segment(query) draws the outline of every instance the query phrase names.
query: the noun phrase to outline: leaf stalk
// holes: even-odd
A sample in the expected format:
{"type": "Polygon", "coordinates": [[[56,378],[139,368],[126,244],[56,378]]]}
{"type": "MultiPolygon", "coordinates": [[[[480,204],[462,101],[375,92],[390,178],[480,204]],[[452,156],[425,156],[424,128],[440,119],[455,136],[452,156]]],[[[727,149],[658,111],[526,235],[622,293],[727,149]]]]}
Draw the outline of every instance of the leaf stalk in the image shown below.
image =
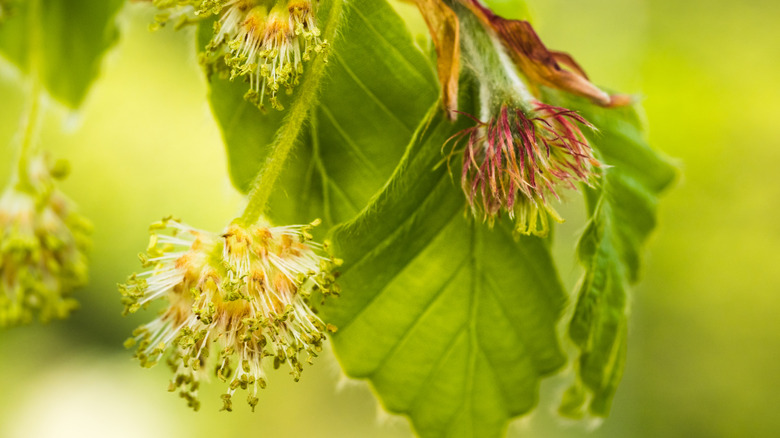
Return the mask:
{"type": "Polygon", "coordinates": [[[18,190],[31,190],[31,184],[28,171],[30,158],[34,153],[35,140],[40,130],[41,114],[41,101],[43,93],[43,88],[40,77],[41,62],[40,58],[41,38],[39,24],[40,0],[30,0],[27,19],[29,56],[28,61],[28,74],[31,82],[29,92],[29,106],[20,128],[21,139],[18,158],[17,177],[16,185],[18,190]]]}
{"type": "MultiPolygon", "coordinates": [[[[288,113],[273,142],[270,146],[271,150],[263,165],[252,182],[247,205],[239,221],[246,226],[256,223],[266,212],[269,199],[282,172],[286,162],[308,118],[308,113],[317,103],[319,90],[327,67],[326,53],[314,59],[308,73],[304,78],[297,97],[293,102],[288,113]]],[[[324,39],[332,43],[336,38],[343,13],[345,0],[334,0],[331,4],[331,8],[324,26],[325,30],[324,39]]]]}

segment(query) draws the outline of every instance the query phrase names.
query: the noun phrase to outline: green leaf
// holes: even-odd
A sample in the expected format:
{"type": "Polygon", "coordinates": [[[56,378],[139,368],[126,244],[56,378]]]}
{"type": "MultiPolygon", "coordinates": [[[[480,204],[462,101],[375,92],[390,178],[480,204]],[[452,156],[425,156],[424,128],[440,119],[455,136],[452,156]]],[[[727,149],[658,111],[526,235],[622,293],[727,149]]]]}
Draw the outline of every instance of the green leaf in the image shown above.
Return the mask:
{"type": "Polygon", "coordinates": [[[511,418],[527,412],[535,406],[540,378],[559,369],[566,361],[559,348],[555,327],[566,301],[545,240],[529,237],[516,240],[512,235],[512,224],[501,222],[492,230],[466,216],[465,196],[444,166],[439,166],[442,145],[455,132],[472,122],[463,116],[456,127],[448,122],[437,105],[432,108],[430,119],[422,123],[395,174],[381,193],[358,217],[335,230],[334,243],[338,254],[346,260],[339,280],[344,291],[340,298],[327,302],[322,314],[340,330],[333,336],[334,349],[349,376],[369,379],[388,411],[408,415],[421,437],[499,437],[511,418]]]}
{"type": "MultiPolygon", "coordinates": [[[[326,73],[318,87],[319,99],[305,102],[309,107],[305,125],[300,131],[296,148],[271,203],[271,217],[281,223],[304,223],[321,216],[328,226],[354,217],[382,185],[393,171],[416,127],[439,93],[434,69],[428,59],[414,44],[405,25],[385,1],[357,0],[344,2],[344,11],[338,22],[340,29],[329,50],[326,73]]],[[[296,87],[291,97],[283,101],[287,109],[281,112],[271,109],[265,114],[242,98],[249,85],[240,81],[230,82],[215,76],[211,78],[210,100],[227,148],[232,182],[242,191],[249,191],[250,184],[266,158],[269,146],[281,132],[289,132],[292,124],[301,123],[299,118],[289,116],[298,99],[311,99],[302,92],[313,63],[323,61],[319,56],[307,64],[302,86],[296,87]]],[[[201,25],[200,47],[211,37],[210,25],[201,25]]],[[[320,20],[329,16],[331,2],[321,2],[320,20]]]]}
{"type": "Polygon", "coordinates": [[[598,107],[580,99],[570,98],[554,92],[547,92],[551,103],[576,110],[599,129],[589,140],[606,166],[600,187],[585,191],[591,218],[578,246],[579,258],[585,270],[574,315],[569,325],[569,335],[581,352],[577,366],[578,375],[575,383],[564,396],[560,413],[577,418],[584,416],[586,407],[590,415],[607,416],[612,400],[622,375],[626,352],[626,339],[628,319],[627,296],[629,286],[639,279],[643,246],[656,225],[656,213],[659,195],[672,184],[677,174],[676,169],[647,143],[637,106],[608,109],[598,107]]]}
{"type": "Polygon", "coordinates": [[[39,78],[54,98],[75,109],[82,103],[91,84],[99,74],[102,55],[119,39],[115,18],[116,14],[123,4],[123,0],[28,0],[13,2],[12,14],[0,24],[0,54],[20,68],[25,74],[29,73],[31,57],[37,57],[39,78]]]}
{"type": "MultiPolygon", "coordinates": [[[[342,29],[331,47],[327,74],[320,88],[321,94],[300,135],[295,154],[279,186],[285,190],[272,201],[272,217],[282,223],[303,222],[320,215],[333,225],[363,213],[334,234],[336,251],[346,262],[340,282],[344,291],[342,297],[329,301],[322,311],[326,320],[340,327],[333,340],[334,349],[349,376],[370,379],[387,410],[408,415],[422,436],[500,436],[510,418],[529,411],[536,404],[539,378],[558,369],[565,362],[554,330],[566,300],[546,244],[537,238],[513,239],[510,224],[502,224],[492,231],[465,218],[465,197],[444,166],[433,170],[442,159],[441,147],[451,134],[471,123],[466,117],[456,126],[444,119],[435,102],[439,90],[431,62],[411,41],[405,26],[383,0],[346,2],[342,29]],[[381,187],[385,187],[367,208],[363,208],[381,187]],[[415,141],[403,155],[412,135],[415,141]],[[403,154],[402,165],[393,172],[403,154]]],[[[308,99],[297,90],[284,104],[289,110],[264,114],[242,99],[248,85],[215,78],[211,79],[211,103],[226,142],[233,182],[245,192],[268,153],[268,146],[295,121],[291,115],[297,99],[308,99]]],[[[201,25],[201,46],[210,38],[210,27],[201,25]]]]}

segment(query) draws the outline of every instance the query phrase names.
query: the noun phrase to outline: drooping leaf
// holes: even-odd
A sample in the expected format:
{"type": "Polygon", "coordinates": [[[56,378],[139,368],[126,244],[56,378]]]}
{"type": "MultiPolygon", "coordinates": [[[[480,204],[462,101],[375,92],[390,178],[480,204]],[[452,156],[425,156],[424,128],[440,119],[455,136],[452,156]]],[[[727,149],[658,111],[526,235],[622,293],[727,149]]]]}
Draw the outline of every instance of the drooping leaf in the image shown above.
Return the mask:
{"type": "MultiPolygon", "coordinates": [[[[385,182],[392,172],[417,125],[438,94],[435,72],[429,60],[414,44],[405,25],[385,1],[356,0],[343,3],[343,13],[333,25],[341,26],[328,51],[325,74],[317,87],[318,99],[307,102],[305,126],[301,127],[296,148],[271,203],[271,216],[281,223],[303,223],[319,216],[331,225],[348,219],[358,212],[385,182]]],[[[233,183],[242,191],[246,191],[265,159],[271,144],[283,130],[289,130],[291,123],[301,123],[299,118],[289,117],[297,99],[310,99],[301,93],[312,67],[307,64],[303,82],[284,103],[287,110],[280,112],[269,108],[265,114],[242,98],[249,85],[240,81],[230,82],[215,76],[211,78],[211,104],[226,144],[233,183]]],[[[329,15],[333,2],[322,2],[319,14],[321,21],[329,15]]],[[[201,25],[201,47],[209,39],[210,28],[201,25]]],[[[310,64],[324,61],[320,54],[310,64]]]]}
{"type": "Polygon", "coordinates": [[[0,54],[21,69],[24,73],[28,73],[31,57],[37,57],[40,80],[53,97],[72,108],[77,108],[82,102],[91,84],[98,76],[103,55],[117,40],[118,34],[115,16],[124,2],[120,0],[28,0],[13,2],[11,15],[0,24],[0,54]]]}
{"type": "Polygon", "coordinates": [[[575,313],[569,325],[569,336],[580,350],[576,381],[564,396],[560,413],[574,418],[583,417],[586,408],[591,415],[604,416],[608,414],[612,399],[622,376],[626,352],[626,339],[628,319],[627,296],[630,286],[639,279],[643,246],[656,225],[656,213],[659,196],[676,178],[676,169],[647,143],[637,106],[609,109],[600,108],[581,99],[568,97],[551,91],[547,93],[553,103],[576,110],[599,129],[590,139],[602,162],[607,165],[600,187],[585,191],[590,214],[589,222],[578,246],[579,259],[586,271],[579,292],[575,313]]]}
{"type": "Polygon", "coordinates": [[[338,254],[345,259],[340,280],[344,293],[324,307],[323,316],[340,329],[333,337],[334,349],[349,376],[369,379],[388,411],[408,415],[421,437],[499,437],[510,419],[534,408],[540,379],[558,369],[565,361],[558,344],[555,328],[566,300],[545,241],[530,237],[514,240],[511,224],[499,223],[493,230],[466,217],[465,197],[444,166],[433,169],[441,159],[441,146],[454,132],[470,123],[464,117],[454,127],[436,105],[428,121],[423,121],[392,179],[377,198],[356,218],[335,230],[334,241],[338,254]]]}

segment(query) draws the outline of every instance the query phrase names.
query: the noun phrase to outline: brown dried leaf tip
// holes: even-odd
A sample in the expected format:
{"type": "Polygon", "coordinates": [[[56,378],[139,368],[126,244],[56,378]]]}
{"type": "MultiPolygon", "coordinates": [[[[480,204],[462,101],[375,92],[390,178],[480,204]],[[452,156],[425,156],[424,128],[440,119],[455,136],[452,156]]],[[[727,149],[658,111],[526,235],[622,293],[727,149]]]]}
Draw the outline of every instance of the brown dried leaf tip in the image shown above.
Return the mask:
{"type": "Polygon", "coordinates": [[[458,84],[460,69],[460,34],[459,21],[454,11],[446,5],[443,0],[408,0],[414,2],[418,7],[429,29],[437,54],[437,67],[439,80],[441,85],[442,101],[443,107],[450,119],[455,119],[457,115],[458,103],[458,84]]]}
{"type": "Polygon", "coordinates": [[[499,16],[476,0],[458,0],[463,4],[498,38],[516,66],[533,84],[555,88],[590,99],[593,103],[606,107],[621,106],[631,103],[631,97],[624,95],[611,95],[600,89],[590,82],[585,72],[568,53],[548,50],[529,22],[522,20],[510,20],[499,16]]]}

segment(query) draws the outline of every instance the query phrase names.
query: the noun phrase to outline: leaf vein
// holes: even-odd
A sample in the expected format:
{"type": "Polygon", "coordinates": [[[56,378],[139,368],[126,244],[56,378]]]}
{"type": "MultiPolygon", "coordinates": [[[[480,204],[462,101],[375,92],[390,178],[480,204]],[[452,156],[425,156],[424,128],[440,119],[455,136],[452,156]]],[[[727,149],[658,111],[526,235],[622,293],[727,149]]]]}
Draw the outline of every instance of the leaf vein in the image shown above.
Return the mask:
{"type": "Polygon", "coordinates": [[[505,385],[503,385],[498,376],[499,376],[498,371],[497,373],[496,368],[483,348],[480,346],[478,347],[479,352],[485,360],[487,367],[490,371],[494,383],[499,390],[503,401],[504,406],[507,408],[507,412],[509,411],[508,406],[509,408],[511,396],[507,392],[505,385]]]}
{"type": "Polygon", "coordinates": [[[344,130],[342,126],[338,122],[333,114],[325,107],[321,106],[319,109],[323,112],[333,125],[336,130],[345,141],[346,145],[351,149],[360,162],[368,168],[375,176],[379,176],[381,174],[371,161],[363,153],[360,148],[348,134],[344,130]]]}
{"type": "MultiPolygon", "coordinates": [[[[522,333],[516,325],[512,323],[513,320],[507,312],[507,307],[494,291],[493,288],[497,288],[497,285],[494,279],[490,275],[485,275],[484,278],[486,283],[488,283],[491,287],[484,288],[489,292],[487,292],[495,301],[500,309],[501,314],[513,330],[519,343],[525,347],[528,347],[522,333]]],[[[536,366],[533,360],[529,361],[539,373],[542,374],[544,370],[536,366]]],[[[527,348],[526,348],[526,352],[530,353],[527,348]]]]}
{"type": "Polygon", "coordinates": [[[420,78],[425,82],[431,83],[430,78],[423,76],[415,66],[397,49],[395,45],[390,42],[383,33],[376,29],[362,12],[356,8],[353,9],[355,13],[364,23],[367,29],[373,33],[381,40],[396,54],[398,59],[402,60],[408,69],[408,72],[420,78]]]}
{"type": "Polygon", "coordinates": [[[401,348],[424,318],[430,311],[435,303],[444,295],[444,292],[458,276],[462,267],[466,264],[467,259],[464,259],[453,271],[453,273],[435,293],[425,305],[422,312],[420,314],[410,326],[406,329],[404,333],[382,360],[378,361],[381,365],[370,375],[373,375],[386,366],[390,360],[401,348]]]}
{"type": "Polygon", "coordinates": [[[355,201],[332,179],[327,180],[329,186],[333,188],[333,190],[337,192],[349,205],[353,210],[354,212],[358,212],[360,210],[355,201]]]}
{"type": "Polygon", "coordinates": [[[335,57],[348,75],[356,84],[368,97],[373,102],[386,114],[393,120],[403,127],[406,131],[410,133],[414,131],[414,127],[412,127],[402,120],[381,101],[365,84],[353,71],[347,64],[340,55],[336,54],[335,57]]]}
{"type": "MultiPolygon", "coordinates": [[[[384,238],[378,243],[373,251],[367,252],[363,255],[354,263],[349,268],[353,268],[365,262],[373,254],[380,253],[387,248],[398,234],[402,234],[405,230],[404,225],[416,219],[417,213],[416,211],[408,216],[395,231],[384,238]]],[[[401,272],[418,258],[430,244],[434,240],[438,237],[459,212],[455,211],[451,217],[447,220],[443,226],[432,235],[426,245],[422,246],[418,253],[411,257],[407,258],[399,268],[398,272],[401,272]]],[[[394,276],[384,284],[375,295],[357,310],[352,318],[341,325],[339,329],[344,330],[362,315],[369,306],[381,295],[386,291],[389,284],[393,281],[394,276]]],[[[432,196],[433,190],[426,195],[426,200],[432,196]]],[[[342,274],[347,271],[343,269],[342,274]]],[[[423,205],[425,201],[420,204],[423,205]]]]}
{"type": "Polygon", "coordinates": [[[434,365],[424,381],[420,386],[415,395],[411,400],[409,409],[407,412],[415,411],[422,400],[422,396],[424,393],[423,389],[430,384],[430,383],[452,353],[459,340],[466,332],[468,321],[464,321],[460,329],[453,335],[453,339],[439,359],[434,365]]]}

